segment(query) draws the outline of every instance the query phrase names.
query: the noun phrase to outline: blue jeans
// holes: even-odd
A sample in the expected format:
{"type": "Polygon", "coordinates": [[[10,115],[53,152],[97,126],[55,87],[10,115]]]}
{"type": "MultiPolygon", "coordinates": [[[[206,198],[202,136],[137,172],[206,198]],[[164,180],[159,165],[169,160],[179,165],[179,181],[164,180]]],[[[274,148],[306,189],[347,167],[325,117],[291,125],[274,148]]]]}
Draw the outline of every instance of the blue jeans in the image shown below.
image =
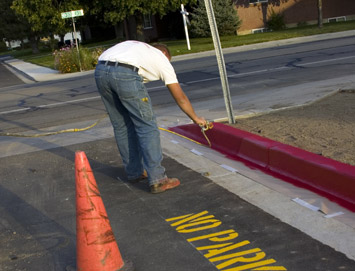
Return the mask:
{"type": "Polygon", "coordinates": [[[123,66],[107,66],[104,64],[97,64],[95,72],[95,78],[97,86],[103,102],[109,115],[114,131],[116,141],[125,169],[128,179],[135,179],[141,176],[145,168],[148,174],[149,186],[158,183],[166,177],[165,168],[161,166],[162,154],[160,140],[160,135],[155,116],[153,112],[150,98],[144,85],[142,77],[135,71],[123,66]]]}

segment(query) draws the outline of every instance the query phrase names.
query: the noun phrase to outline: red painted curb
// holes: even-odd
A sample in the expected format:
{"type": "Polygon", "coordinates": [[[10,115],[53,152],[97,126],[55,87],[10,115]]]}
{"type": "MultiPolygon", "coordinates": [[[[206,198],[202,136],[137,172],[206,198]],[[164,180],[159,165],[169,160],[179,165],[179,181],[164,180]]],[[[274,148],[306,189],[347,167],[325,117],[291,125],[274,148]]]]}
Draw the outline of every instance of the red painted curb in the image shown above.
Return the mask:
{"type": "MultiPolygon", "coordinates": [[[[211,147],[216,150],[232,158],[246,162],[280,178],[284,180],[305,188],[322,195],[354,212],[355,212],[355,166],[348,165],[295,147],[278,142],[220,123],[214,123],[214,128],[205,132],[211,142],[211,147]]],[[[170,130],[199,142],[207,145],[207,142],[202,133],[200,127],[194,124],[171,127],[170,130]]]]}

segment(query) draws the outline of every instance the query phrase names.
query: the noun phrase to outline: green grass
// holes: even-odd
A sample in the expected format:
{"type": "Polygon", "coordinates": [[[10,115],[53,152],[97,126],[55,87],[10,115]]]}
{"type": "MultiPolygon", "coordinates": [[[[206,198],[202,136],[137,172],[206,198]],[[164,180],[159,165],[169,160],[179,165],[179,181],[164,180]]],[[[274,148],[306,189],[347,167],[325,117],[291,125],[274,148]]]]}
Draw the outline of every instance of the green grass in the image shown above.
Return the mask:
{"type": "MultiPolygon", "coordinates": [[[[323,25],[323,28],[319,28],[315,25],[292,28],[280,31],[269,32],[239,36],[224,36],[220,38],[221,42],[223,48],[233,47],[270,41],[286,39],[313,35],[337,32],[351,30],[355,30],[355,21],[347,21],[349,22],[328,23],[323,25]]],[[[168,46],[173,56],[210,50],[214,49],[212,38],[190,38],[191,50],[187,50],[186,40],[182,40],[164,41],[168,46]]],[[[49,49],[42,49],[39,54],[33,55],[31,49],[24,49],[26,50],[10,51],[4,53],[31,63],[51,68],[54,68],[54,58],[49,49]]],[[[88,48],[103,47],[109,47],[118,42],[116,39],[98,43],[89,43],[81,46],[88,48]]]]}
{"type": "MultiPolygon", "coordinates": [[[[350,30],[355,30],[355,21],[349,21],[347,22],[329,23],[323,25],[323,28],[319,28],[315,25],[311,26],[305,26],[296,28],[292,28],[279,31],[269,32],[238,36],[226,36],[220,37],[222,47],[224,48],[241,46],[244,45],[260,43],[269,41],[286,39],[306,36],[338,32],[350,30]]],[[[179,55],[189,53],[193,53],[205,51],[214,49],[212,38],[199,38],[195,39],[190,40],[191,47],[191,51],[187,50],[185,40],[171,41],[164,42],[169,46],[169,48],[171,51],[172,55],[179,55]]]]}
{"type": "Polygon", "coordinates": [[[21,57],[19,58],[27,62],[32,63],[38,65],[54,69],[54,56],[51,54],[53,53],[45,53],[47,54],[35,55],[29,55],[21,57]]]}
{"type": "Polygon", "coordinates": [[[40,49],[40,53],[36,54],[32,54],[32,49],[27,48],[21,50],[19,49],[8,51],[0,53],[0,55],[10,55],[15,58],[24,60],[24,61],[43,66],[48,67],[53,69],[54,67],[54,58],[50,49],[46,48],[42,48],[40,49]]]}

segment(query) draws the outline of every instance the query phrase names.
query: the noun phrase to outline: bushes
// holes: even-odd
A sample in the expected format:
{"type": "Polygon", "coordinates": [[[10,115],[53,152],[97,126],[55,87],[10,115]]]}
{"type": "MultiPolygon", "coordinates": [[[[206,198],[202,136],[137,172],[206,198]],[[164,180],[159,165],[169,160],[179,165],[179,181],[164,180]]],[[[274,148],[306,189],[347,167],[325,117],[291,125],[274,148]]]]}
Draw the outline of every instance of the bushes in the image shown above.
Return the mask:
{"type": "Polygon", "coordinates": [[[267,22],[267,28],[274,31],[285,29],[286,27],[284,20],[284,15],[281,13],[277,13],[272,9],[270,14],[269,19],[267,22]]]}
{"type": "MultiPolygon", "coordinates": [[[[241,21],[238,16],[236,10],[234,6],[233,1],[229,0],[216,0],[212,2],[215,16],[216,22],[218,29],[219,35],[223,36],[228,35],[236,35],[237,31],[241,24],[241,21]]],[[[192,18],[191,23],[191,33],[192,37],[211,37],[211,32],[206,9],[204,1],[199,1],[197,6],[193,8],[193,12],[191,14],[192,18]]]]}
{"type": "Polygon", "coordinates": [[[4,41],[0,41],[0,52],[6,52],[8,49],[5,42],[4,41]]]}
{"type": "Polygon", "coordinates": [[[69,73],[76,72],[80,71],[80,64],[82,70],[89,70],[94,69],[96,65],[99,57],[104,49],[102,48],[96,48],[91,50],[87,48],[80,48],[79,53],[80,51],[80,63],[79,61],[79,55],[76,47],[63,47],[62,49],[54,51],[53,56],[54,54],[54,67],[62,73],[69,73]]]}

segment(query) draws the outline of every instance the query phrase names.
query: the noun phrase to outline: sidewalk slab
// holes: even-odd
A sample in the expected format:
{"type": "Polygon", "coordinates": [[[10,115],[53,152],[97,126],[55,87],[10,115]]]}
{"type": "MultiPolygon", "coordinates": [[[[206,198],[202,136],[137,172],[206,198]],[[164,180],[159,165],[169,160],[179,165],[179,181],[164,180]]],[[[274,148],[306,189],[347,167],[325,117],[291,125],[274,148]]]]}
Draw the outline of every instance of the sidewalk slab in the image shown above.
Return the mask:
{"type": "Polygon", "coordinates": [[[20,78],[22,80],[26,83],[40,82],[44,81],[55,80],[66,79],[75,77],[82,76],[89,74],[93,74],[94,70],[84,71],[83,72],[67,73],[63,74],[56,70],[30,63],[22,61],[23,60],[15,59],[11,58],[3,61],[6,65],[15,70],[15,74],[17,74],[20,78]]]}
{"type": "MultiPolygon", "coordinates": [[[[334,201],[352,211],[355,211],[355,167],[291,146],[274,141],[221,123],[214,123],[214,128],[205,132],[211,142],[212,148],[225,154],[232,158],[242,160],[265,171],[265,172],[279,176],[284,180],[313,191],[334,201]]],[[[170,128],[172,131],[190,138],[203,144],[207,145],[207,141],[201,132],[201,128],[196,125],[190,124],[170,128]]]]}

